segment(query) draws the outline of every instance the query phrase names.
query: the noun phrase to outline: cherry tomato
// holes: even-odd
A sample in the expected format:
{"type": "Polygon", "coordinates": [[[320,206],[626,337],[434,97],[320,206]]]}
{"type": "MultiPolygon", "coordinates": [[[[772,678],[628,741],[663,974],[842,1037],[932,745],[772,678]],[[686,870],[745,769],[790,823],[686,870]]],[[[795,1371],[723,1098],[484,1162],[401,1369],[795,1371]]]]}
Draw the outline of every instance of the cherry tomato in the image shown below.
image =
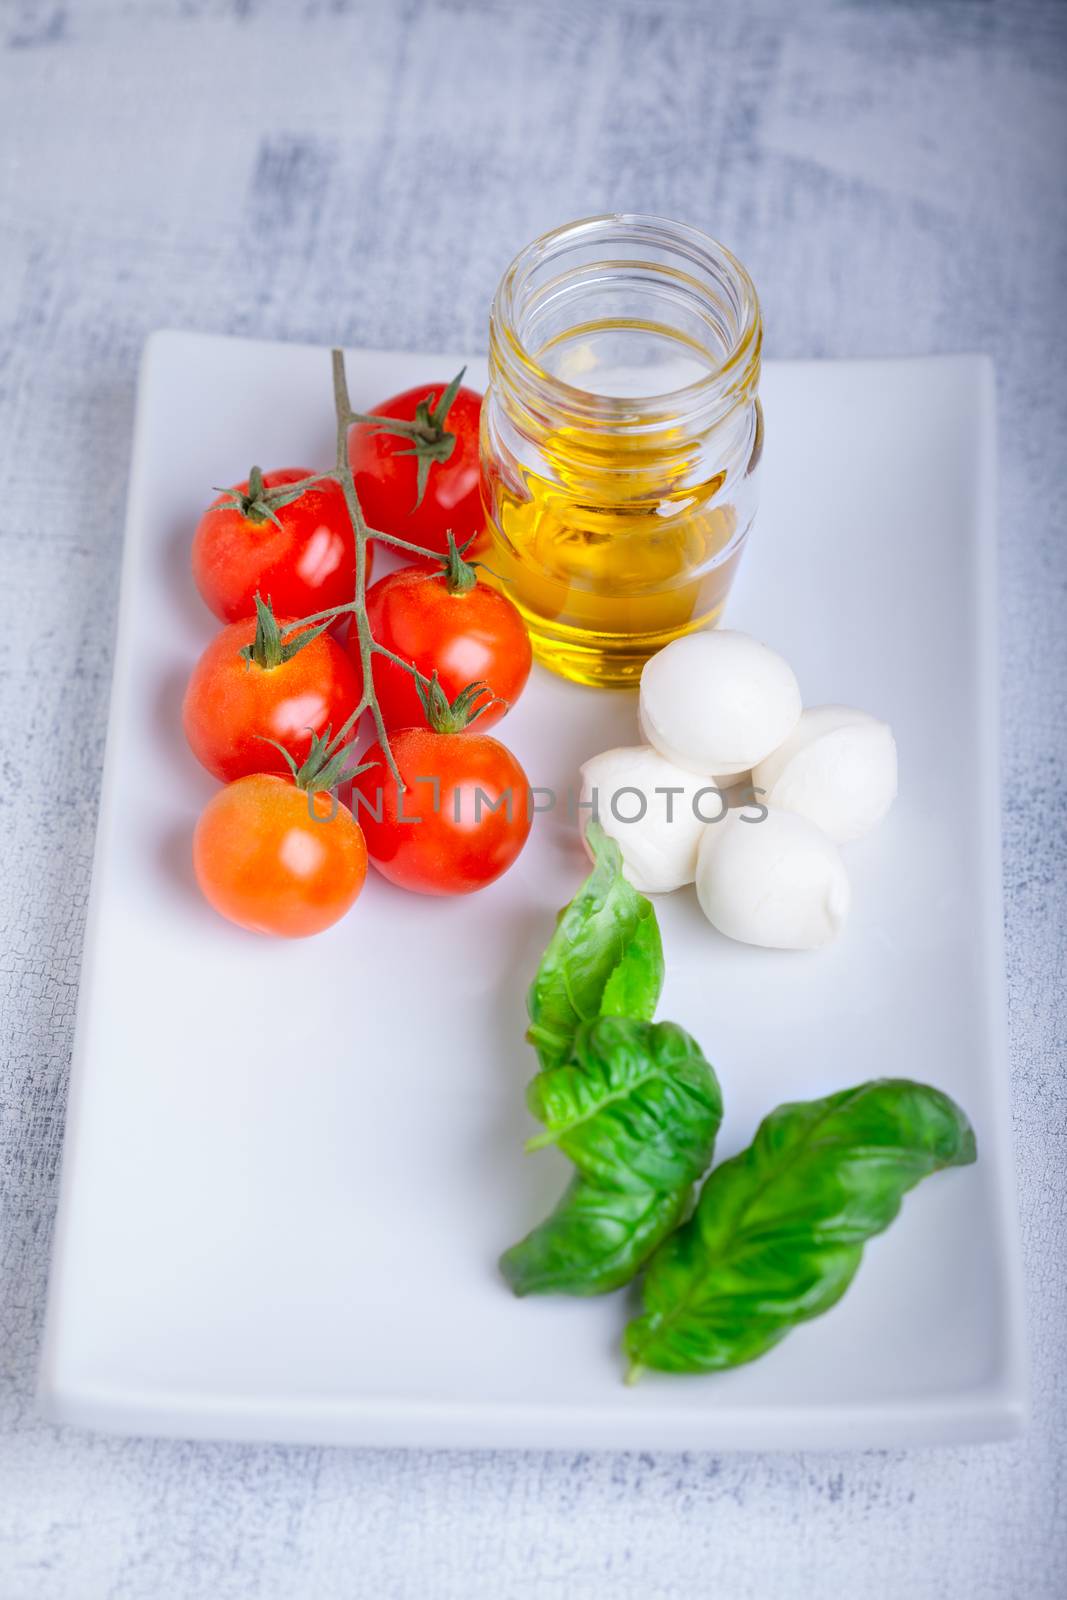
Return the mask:
{"type": "MultiPolygon", "coordinates": [[[[273,506],[275,521],[263,511],[257,512],[258,483],[250,490],[251,478],[231,491],[249,504],[247,515],[221,495],[203,515],[194,535],[192,558],[193,575],[200,594],[210,609],[223,621],[234,621],[253,615],[255,592],[272,601],[276,614],[297,617],[311,615],[352,600],[355,587],[355,549],[353,532],[341,489],[332,480],[318,484],[290,503],[273,506]]],[[[303,469],[289,468],[262,474],[261,487],[270,490],[312,475],[303,469]]]]}
{"type": "Polygon", "coordinates": [[[339,920],[357,899],[366,877],[367,851],[363,833],[348,809],[323,790],[310,795],[285,777],[256,773],[242,778],[217,792],[204,808],[194,833],[193,860],[196,878],[206,899],[223,917],[251,931],[291,938],[316,934],[339,920]]]}
{"type": "Polygon", "coordinates": [[[494,881],[512,865],[526,842],[532,821],[528,779],[514,756],[494,738],[472,731],[439,734],[427,728],[409,728],[393,734],[389,742],[405,787],[401,795],[378,742],[371,746],[361,760],[373,764],[357,776],[353,785],[353,810],[365,833],[370,860],[385,877],[401,887],[433,896],[469,893],[494,881]]]}
{"type": "MultiPolygon", "coordinates": [[[[446,555],[449,529],[461,546],[484,528],[480,488],[479,437],[481,394],[461,386],[438,424],[429,421],[421,466],[410,435],[382,432],[366,424],[354,426],[348,442],[356,489],[369,526],[393,534],[436,554],[446,555]],[[455,438],[448,457],[447,435],[455,438]],[[424,477],[420,498],[420,469],[424,477]]],[[[444,385],[420,385],[382,402],[370,413],[414,423],[422,404],[425,416],[441,403],[444,385]]]]}
{"type": "MultiPolygon", "coordinates": [[[[486,683],[488,692],[475,703],[486,705],[476,721],[480,732],[499,721],[522,692],[531,668],[531,649],[523,620],[510,600],[476,580],[474,570],[463,563],[472,587],[453,592],[446,573],[433,574],[420,567],[406,567],[388,574],[371,587],[366,598],[368,619],[374,639],[420,670],[429,679],[436,670],[443,691],[451,702],[470,683],[486,683]]],[[[387,729],[426,725],[426,718],[413,675],[380,655],[375,656],[373,672],[376,694],[387,729]]],[[[350,623],[347,646],[361,683],[362,676],[355,622],[350,623]]]]}
{"type": "MultiPolygon", "coordinates": [[[[338,733],[359,702],[360,680],[344,650],[327,634],[320,634],[293,655],[274,667],[250,661],[239,652],[257,639],[257,619],[249,618],[225,627],[205,650],[191,676],[182,708],[184,731],[194,754],[213,775],[227,782],[251,773],[288,771],[283,755],[266,740],[284,744],[299,765],[310,752],[312,734],[338,733]]],[[[278,620],[277,628],[283,631],[288,624],[278,620]]],[[[290,640],[312,629],[300,629],[290,640]]]]}

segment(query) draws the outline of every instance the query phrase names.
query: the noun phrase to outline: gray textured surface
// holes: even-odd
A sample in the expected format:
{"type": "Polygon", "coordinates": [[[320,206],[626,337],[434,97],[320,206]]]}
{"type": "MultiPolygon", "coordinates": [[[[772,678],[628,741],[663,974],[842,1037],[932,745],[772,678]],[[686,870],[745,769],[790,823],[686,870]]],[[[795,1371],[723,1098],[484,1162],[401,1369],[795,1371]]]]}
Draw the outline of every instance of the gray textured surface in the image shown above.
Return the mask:
{"type": "Polygon", "coordinates": [[[494,1597],[884,1596],[1035,1597],[1067,1592],[1063,1515],[1065,1402],[1063,971],[1065,649],[1063,620],[1065,492],[1067,6],[1053,4],[717,5],[681,0],[504,4],[504,0],[266,5],[258,0],[134,0],[72,4],[0,2],[0,850],[2,854],[0,1213],[0,1600],[375,1596],[494,1597]],[[1001,400],[1006,879],[1014,1102],[1034,1373],[1035,1422],[1025,1443],[963,1451],[818,1457],[464,1455],[212,1447],[94,1437],[39,1425],[32,1401],[106,710],[123,499],[138,347],[159,324],[366,345],[483,347],[487,298],[511,251],[546,225],[609,207],[666,212],[708,227],[739,250],[763,291],[772,355],[836,355],[990,349],[998,362],[1001,400]]]}

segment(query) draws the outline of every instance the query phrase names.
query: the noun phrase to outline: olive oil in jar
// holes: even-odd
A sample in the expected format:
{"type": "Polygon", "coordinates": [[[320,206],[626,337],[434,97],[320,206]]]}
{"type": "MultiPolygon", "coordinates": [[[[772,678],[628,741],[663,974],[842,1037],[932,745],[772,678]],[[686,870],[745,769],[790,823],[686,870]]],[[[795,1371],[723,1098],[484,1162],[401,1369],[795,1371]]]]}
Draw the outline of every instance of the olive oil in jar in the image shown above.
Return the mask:
{"type": "Polygon", "coordinates": [[[680,267],[670,237],[677,225],[609,217],[565,229],[530,248],[550,270],[523,269],[524,252],[500,286],[491,323],[490,387],[483,413],[483,482],[488,528],[483,559],[519,607],[529,628],[534,651],[545,664],[573,679],[602,685],[634,682],[648,657],[675,636],[718,621],[754,511],[760,425],[758,408],[759,328],[756,302],[738,361],[723,352],[731,341],[708,325],[708,285],[695,275],[694,252],[721,248],[682,229],[680,267]],[[613,304],[613,273],[629,306],[646,314],[581,316],[585,298],[602,313],[613,304]],[[627,255],[639,255],[633,230],[652,234],[651,259],[620,260],[622,240],[603,237],[623,230],[627,255]],[[571,234],[580,235],[580,262],[573,261],[571,234]]]}

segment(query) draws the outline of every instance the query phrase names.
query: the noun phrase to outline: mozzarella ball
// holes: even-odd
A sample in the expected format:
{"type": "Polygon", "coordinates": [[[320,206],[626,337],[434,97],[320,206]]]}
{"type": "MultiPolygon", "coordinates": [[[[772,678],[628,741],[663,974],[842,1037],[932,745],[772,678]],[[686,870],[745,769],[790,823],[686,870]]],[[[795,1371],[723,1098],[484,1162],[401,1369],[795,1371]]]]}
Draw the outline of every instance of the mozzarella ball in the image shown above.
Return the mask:
{"type": "Polygon", "coordinates": [[[646,663],[641,676],[639,714],[643,737],[670,761],[699,773],[713,773],[722,779],[742,775],[761,761],[786,739],[801,715],[801,697],[795,676],[782,658],[747,634],[714,628],[675,639],[646,663]]]}
{"type": "Polygon", "coordinates": [[[588,760],[581,768],[581,814],[588,817],[595,792],[597,818],[605,832],[619,844],[623,859],[623,874],[642,893],[669,892],[694,881],[699,845],[705,827],[726,808],[715,792],[715,781],[675,766],[649,746],[611,749],[588,760]]]}
{"type": "Polygon", "coordinates": [[[807,709],[784,743],[757,766],[753,774],[753,785],[766,791],[762,797],[766,804],[806,817],[838,844],[858,839],[883,820],[897,794],[897,751],[891,727],[866,713],[842,706],[829,705],[807,709]]]}
{"type": "Polygon", "coordinates": [[[739,811],[732,811],[722,822],[707,826],[699,849],[695,888],[703,912],[714,927],[730,938],[755,945],[785,949],[813,949],[832,941],[840,931],[847,916],[851,895],[849,882],[838,848],[810,821],[793,813],[771,809],[762,821],[745,821],[739,811]]]}

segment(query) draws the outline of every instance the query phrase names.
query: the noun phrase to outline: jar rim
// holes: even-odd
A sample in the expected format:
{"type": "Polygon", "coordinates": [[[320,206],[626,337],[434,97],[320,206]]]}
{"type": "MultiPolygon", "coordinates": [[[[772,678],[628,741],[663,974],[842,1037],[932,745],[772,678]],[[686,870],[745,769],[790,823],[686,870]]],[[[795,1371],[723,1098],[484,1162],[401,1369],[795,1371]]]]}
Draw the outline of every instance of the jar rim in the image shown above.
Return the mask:
{"type": "Polygon", "coordinates": [[[523,247],[505,270],[493,299],[490,318],[490,340],[495,354],[511,356],[510,377],[522,380],[550,404],[561,405],[578,416],[593,414],[616,423],[631,421],[645,426],[682,412],[709,411],[712,423],[728,412],[757,382],[763,331],[758,293],[746,268],[726,246],[696,227],[653,214],[617,212],[584,217],[547,231],[523,247]],[[602,239],[607,245],[619,236],[632,238],[684,256],[709,271],[723,273],[738,297],[739,313],[723,358],[694,380],[672,390],[641,396],[612,396],[579,387],[549,371],[519,335],[520,299],[535,269],[570,248],[602,239]]]}

